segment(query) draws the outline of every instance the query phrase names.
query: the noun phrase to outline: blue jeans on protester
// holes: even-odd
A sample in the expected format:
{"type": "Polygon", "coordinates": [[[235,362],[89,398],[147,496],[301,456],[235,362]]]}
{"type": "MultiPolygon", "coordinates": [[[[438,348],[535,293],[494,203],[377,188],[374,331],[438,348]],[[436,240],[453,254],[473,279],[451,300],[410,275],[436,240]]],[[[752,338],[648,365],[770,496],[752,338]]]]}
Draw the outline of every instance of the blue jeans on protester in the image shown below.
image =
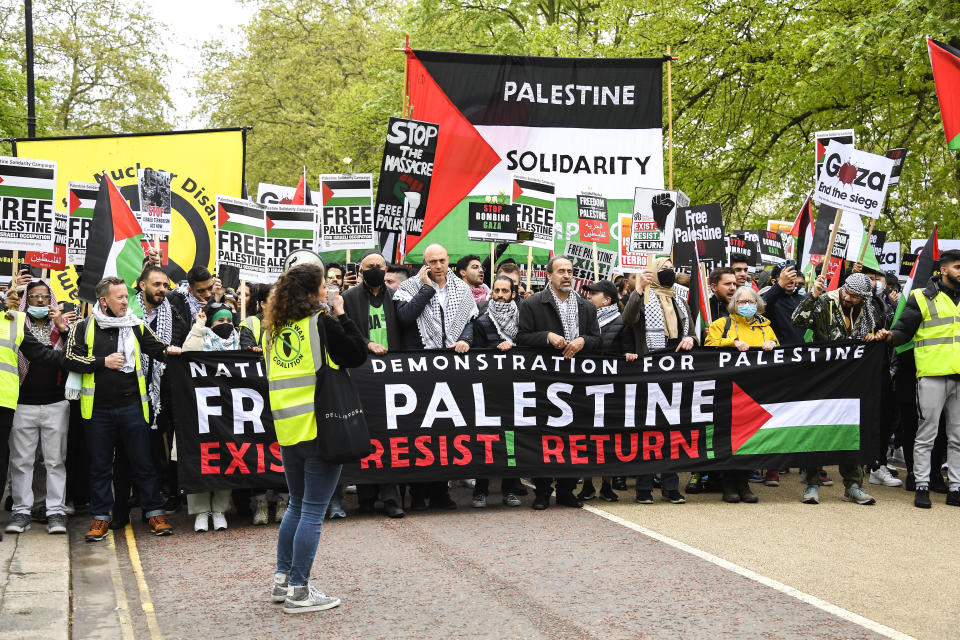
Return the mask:
{"type": "Polygon", "coordinates": [[[342,465],[327,463],[316,456],[316,444],[311,442],[280,448],[289,495],[288,505],[279,529],[276,573],[288,574],[290,586],[302,586],[307,584],[319,541],[322,523],[331,497],[338,483],[342,465]]]}
{"type": "Polygon", "coordinates": [[[163,503],[159,490],[158,478],[151,458],[149,426],[143,417],[142,406],[139,402],[108,408],[94,407],[90,419],[86,421],[85,433],[90,465],[90,509],[94,519],[111,522],[114,505],[112,482],[114,466],[114,448],[121,445],[126,453],[131,475],[139,496],[141,508],[146,518],[164,514],[163,503]]]}

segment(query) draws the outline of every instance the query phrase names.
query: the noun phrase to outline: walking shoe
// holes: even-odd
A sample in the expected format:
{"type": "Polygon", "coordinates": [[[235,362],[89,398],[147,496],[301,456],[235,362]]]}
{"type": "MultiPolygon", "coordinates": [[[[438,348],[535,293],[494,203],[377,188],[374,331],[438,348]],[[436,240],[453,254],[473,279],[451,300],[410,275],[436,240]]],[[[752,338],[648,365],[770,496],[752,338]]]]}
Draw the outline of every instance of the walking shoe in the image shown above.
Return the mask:
{"type": "Polygon", "coordinates": [[[670,502],[672,504],[683,504],[686,502],[684,497],[678,490],[674,489],[672,490],[667,490],[662,492],[661,496],[662,500],[670,502]]]}
{"type": "Polygon", "coordinates": [[[340,501],[333,497],[330,501],[328,508],[328,519],[342,519],[347,517],[340,501]]]}
{"type": "Polygon", "coordinates": [[[748,480],[748,482],[753,483],[759,483],[764,482],[764,476],[761,475],[759,470],[754,470],[748,480]]]}
{"type": "Polygon", "coordinates": [[[822,486],[833,486],[834,482],[827,474],[825,470],[821,470],[819,473],[819,484],[822,486]]]}
{"type": "Polygon", "coordinates": [[[915,491],[914,506],[918,508],[930,509],[932,505],[929,495],[929,489],[918,489],[915,491]]]}
{"type": "Polygon", "coordinates": [[[850,488],[845,491],[842,499],[846,501],[854,502],[860,505],[872,505],[876,503],[876,499],[867,493],[857,484],[853,484],[850,488]]]}
{"type": "Polygon", "coordinates": [[[615,490],[624,491],[627,489],[627,482],[626,477],[622,476],[617,476],[613,478],[613,487],[615,490]]]}
{"type": "Polygon", "coordinates": [[[181,503],[181,499],[179,494],[175,494],[170,496],[165,500],[163,508],[165,515],[174,515],[180,507],[181,503]]]}
{"type": "Polygon", "coordinates": [[[890,487],[900,487],[904,483],[898,478],[893,477],[886,465],[880,465],[878,469],[869,473],[869,483],[872,484],[890,487]]]}
{"type": "Polygon", "coordinates": [[[253,525],[266,525],[269,521],[269,513],[267,500],[257,500],[252,522],[253,525]]]}
{"type": "Polygon", "coordinates": [[[503,496],[503,504],[507,506],[516,507],[521,505],[520,499],[516,497],[516,495],[512,493],[508,493],[503,496]]]}
{"type": "Polygon", "coordinates": [[[802,495],[802,503],[807,504],[820,504],[819,489],[819,485],[807,485],[802,495]]]}
{"type": "Polygon", "coordinates": [[[641,504],[653,504],[654,502],[652,495],[652,491],[646,490],[637,490],[636,493],[635,502],[641,504]]]}
{"type": "Polygon", "coordinates": [[[109,525],[108,521],[95,519],[92,522],[88,531],[85,535],[85,540],[88,542],[93,542],[102,540],[107,534],[109,530],[109,525]]]}
{"type": "Polygon", "coordinates": [[[764,477],[763,484],[770,487],[778,487],[780,484],[780,474],[778,470],[774,469],[768,469],[764,477]]]}
{"type": "Polygon", "coordinates": [[[475,508],[485,508],[487,505],[487,496],[483,494],[478,494],[473,497],[472,506],[475,508]]]}
{"type": "Polygon", "coordinates": [[[290,587],[288,594],[284,600],[283,609],[285,613],[294,614],[324,610],[336,607],[341,603],[340,599],[333,597],[329,597],[313,587],[309,585],[290,587]]]}
{"type": "Polygon", "coordinates": [[[545,495],[540,494],[536,494],[534,500],[532,504],[532,509],[537,510],[546,510],[549,506],[549,494],[545,495]]]}
{"type": "Polygon", "coordinates": [[[65,534],[67,531],[67,517],[62,514],[52,514],[48,516],[47,525],[47,530],[48,534],[65,534]]]}
{"type": "Polygon", "coordinates": [[[588,501],[594,499],[597,495],[596,490],[592,483],[593,482],[585,482],[582,490],[578,493],[576,497],[582,501],[588,501]]]}
{"type": "Polygon", "coordinates": [[[956,489],[948,492],[946,500],[946,504],[950,506],[956,506],[960,507],[960,489],[956,489]]]}
{"type": "Polygon", "coordinates": [[[5,532],[8,533],[15,533],[19,534],[29,530],[31,527],[31,518],[29,514],[23,513],[14,513],[10,522],[6,527],[5,532]]]}
{"type": "Polygon", "coordinates": [[[223,512],[213,512],[212,515],[213,526],[214,530],[219,531],[225,530],[228,528],[227,521],[223,512]]]}
{"type": "Polygon", "coordinates": [[[389,499],[383,502],[384,511],[388,518],[395,519],[402,518],[404,517],[404,513],[403,509],[397,501],[392,499],[389,499]]]}
{"type": "Polygon", "coordinates": [[[173,534],[173,529],[167,520],[166,516],[162,515],[158,515],[148,519],[148,523],[153,533],[157,536],[165,536],[173,534]]]}
{"type": "Polygon", "coordinates": [[[757,503],[759,500],[757,496],[750,490],[749,484],[741,481],[738,485],[737,490],[741,502],[750,504],[757,503]]]}
{"type": "Polygon", "coordinates": [[[273,580],[271,594],[271,600],[276,603],[281,603],[285,601],[289,593],[289,578],[288,574],[280,573],[275,573],[273,580]]]}
{"type": "Polygon", "coordinates": [[[568,492],[563,494],[557,492],[556,498],[556,502],[558,505],[562,505],[574,508],[582,508],[584,503],[571,493],[573,492],[568,492]]]}
{"type": "Polygon", "coordinates": [[[282,522],[283,517],[286,512],[288,505],[288,500],[282,497],[277,499],[274,520],[274,521],[278,523],[282,522]]]}
{"type": "Polygon", "coordinates": [[[729,503],[740,503],[740,495],[737,489],[737,483],[732,473],[724,473],[722,479],[722,501],[729,503]]]}
{"type": "Polygon", "coordinates": [[[601,499],[608,502],[615,502],[619,501],[619,497],[609,484],[602,484],[599,494],[601,499]]]}
{"type": "Polygon", "coordinates": [[[196,515],[194,527],[195,532],[207,532],[209,529],[209,522],[210,512],[205,512],[196,515]]]}
{"type": "Polygon", "coordinates": [[[701,492],[700,479],[701,481],[701,474],[696,472],[690,474],[690,478],[685,488],[686,493],[691,494],[697,494],[701,492]]]}

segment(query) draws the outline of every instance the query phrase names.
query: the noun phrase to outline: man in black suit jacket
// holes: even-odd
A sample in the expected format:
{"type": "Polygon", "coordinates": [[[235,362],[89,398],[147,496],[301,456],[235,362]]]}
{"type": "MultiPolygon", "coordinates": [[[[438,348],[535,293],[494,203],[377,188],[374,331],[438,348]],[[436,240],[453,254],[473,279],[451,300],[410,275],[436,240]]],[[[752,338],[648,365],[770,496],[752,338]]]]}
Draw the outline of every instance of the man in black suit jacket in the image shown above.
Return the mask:
{"type": "MultiPolygon", "coordinates": [[[[529,297],[520,308],[517,345],[541,349],[553,349],[561,351],[564,358],[571,358],[582,351],[586,353],[597,352],[602,348],[596,306],[572,290],[573,268],[571,259],[560,255],[552,258],[547,265],[548,285],[545,289],[529,297]]],[[[573,491],[576,485],[576,478],[557,478],[557,503],[573,507],[582,507],[582,502],[574,496],[573,491]]],[[[533,478],[535,489],[534,509],[542,510],[547,508],[552,491],[551,478],[533,478]]]]}

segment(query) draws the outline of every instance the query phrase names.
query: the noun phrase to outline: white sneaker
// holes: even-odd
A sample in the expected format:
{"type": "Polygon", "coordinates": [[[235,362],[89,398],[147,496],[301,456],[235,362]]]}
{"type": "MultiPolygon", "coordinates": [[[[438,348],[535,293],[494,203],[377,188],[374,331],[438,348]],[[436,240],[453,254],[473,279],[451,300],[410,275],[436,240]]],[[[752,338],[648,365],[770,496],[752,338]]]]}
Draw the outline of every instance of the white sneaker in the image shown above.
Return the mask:
{"type": "Polygon", "coordinates": [[[289,578],[288,574],[279,573],[275,573],[274,576],[271,594],[271,599],[273,602],[280,603],[284,602],[289,592],[289,578]]]}
{"type": "Polygon", "coordinates": [[[210,513],[206,511],[205,513],[197,514],[195,521],[194,528],[195,532],[207,532],[209,529],[209,519],[210,513]]]}
{"type": "Polygon", "coordinates": [[[284,612],[292,614],[324,610],[336,607],[341,603],[339,598],[325,596],[322,592],[318,590],[311,585],[293,586],[289,587],[288,595],[284,601],[283,608],[284,612]]]}
{"type": "Polygon", "coordinates": [[[283,498],[279,498],[276,503],[275,518],[274,518],[277,523],[281,522],[287,509],[288,504],[287,500],[283,498]]]}
{"type": "Polygon", "coordinates": [[[890,487],[899,487],[903,484],[901,479],[893,477],[886,465],[882,465],[875,471],[871,471],[869,475],[869,483],[872,484],[890,487]]]}
{"type": "Polygon", "coordinates": [[[227,521],[223,512],[213,512],[212,517],[214,530],[218,531],[227,530],[227,521]]]}
{"type": "Polygon", "coordinates": [[[252,523],[254,525],[266,525],[269,521],[268,504],[266,500],[257,500],[252,523]]]}

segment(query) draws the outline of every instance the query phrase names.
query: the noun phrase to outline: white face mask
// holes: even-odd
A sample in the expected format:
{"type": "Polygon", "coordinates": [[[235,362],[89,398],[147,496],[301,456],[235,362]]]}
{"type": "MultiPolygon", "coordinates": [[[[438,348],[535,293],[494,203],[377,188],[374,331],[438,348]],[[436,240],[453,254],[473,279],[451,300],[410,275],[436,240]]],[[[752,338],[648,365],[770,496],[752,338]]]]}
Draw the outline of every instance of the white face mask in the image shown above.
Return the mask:
{"type": "Polygon", "coordinates": [[[875,283],[875,289],[876,293],[878,296],[882,296],[885,288],[884,283],[884,282],[879,281],[875,283]]]}

